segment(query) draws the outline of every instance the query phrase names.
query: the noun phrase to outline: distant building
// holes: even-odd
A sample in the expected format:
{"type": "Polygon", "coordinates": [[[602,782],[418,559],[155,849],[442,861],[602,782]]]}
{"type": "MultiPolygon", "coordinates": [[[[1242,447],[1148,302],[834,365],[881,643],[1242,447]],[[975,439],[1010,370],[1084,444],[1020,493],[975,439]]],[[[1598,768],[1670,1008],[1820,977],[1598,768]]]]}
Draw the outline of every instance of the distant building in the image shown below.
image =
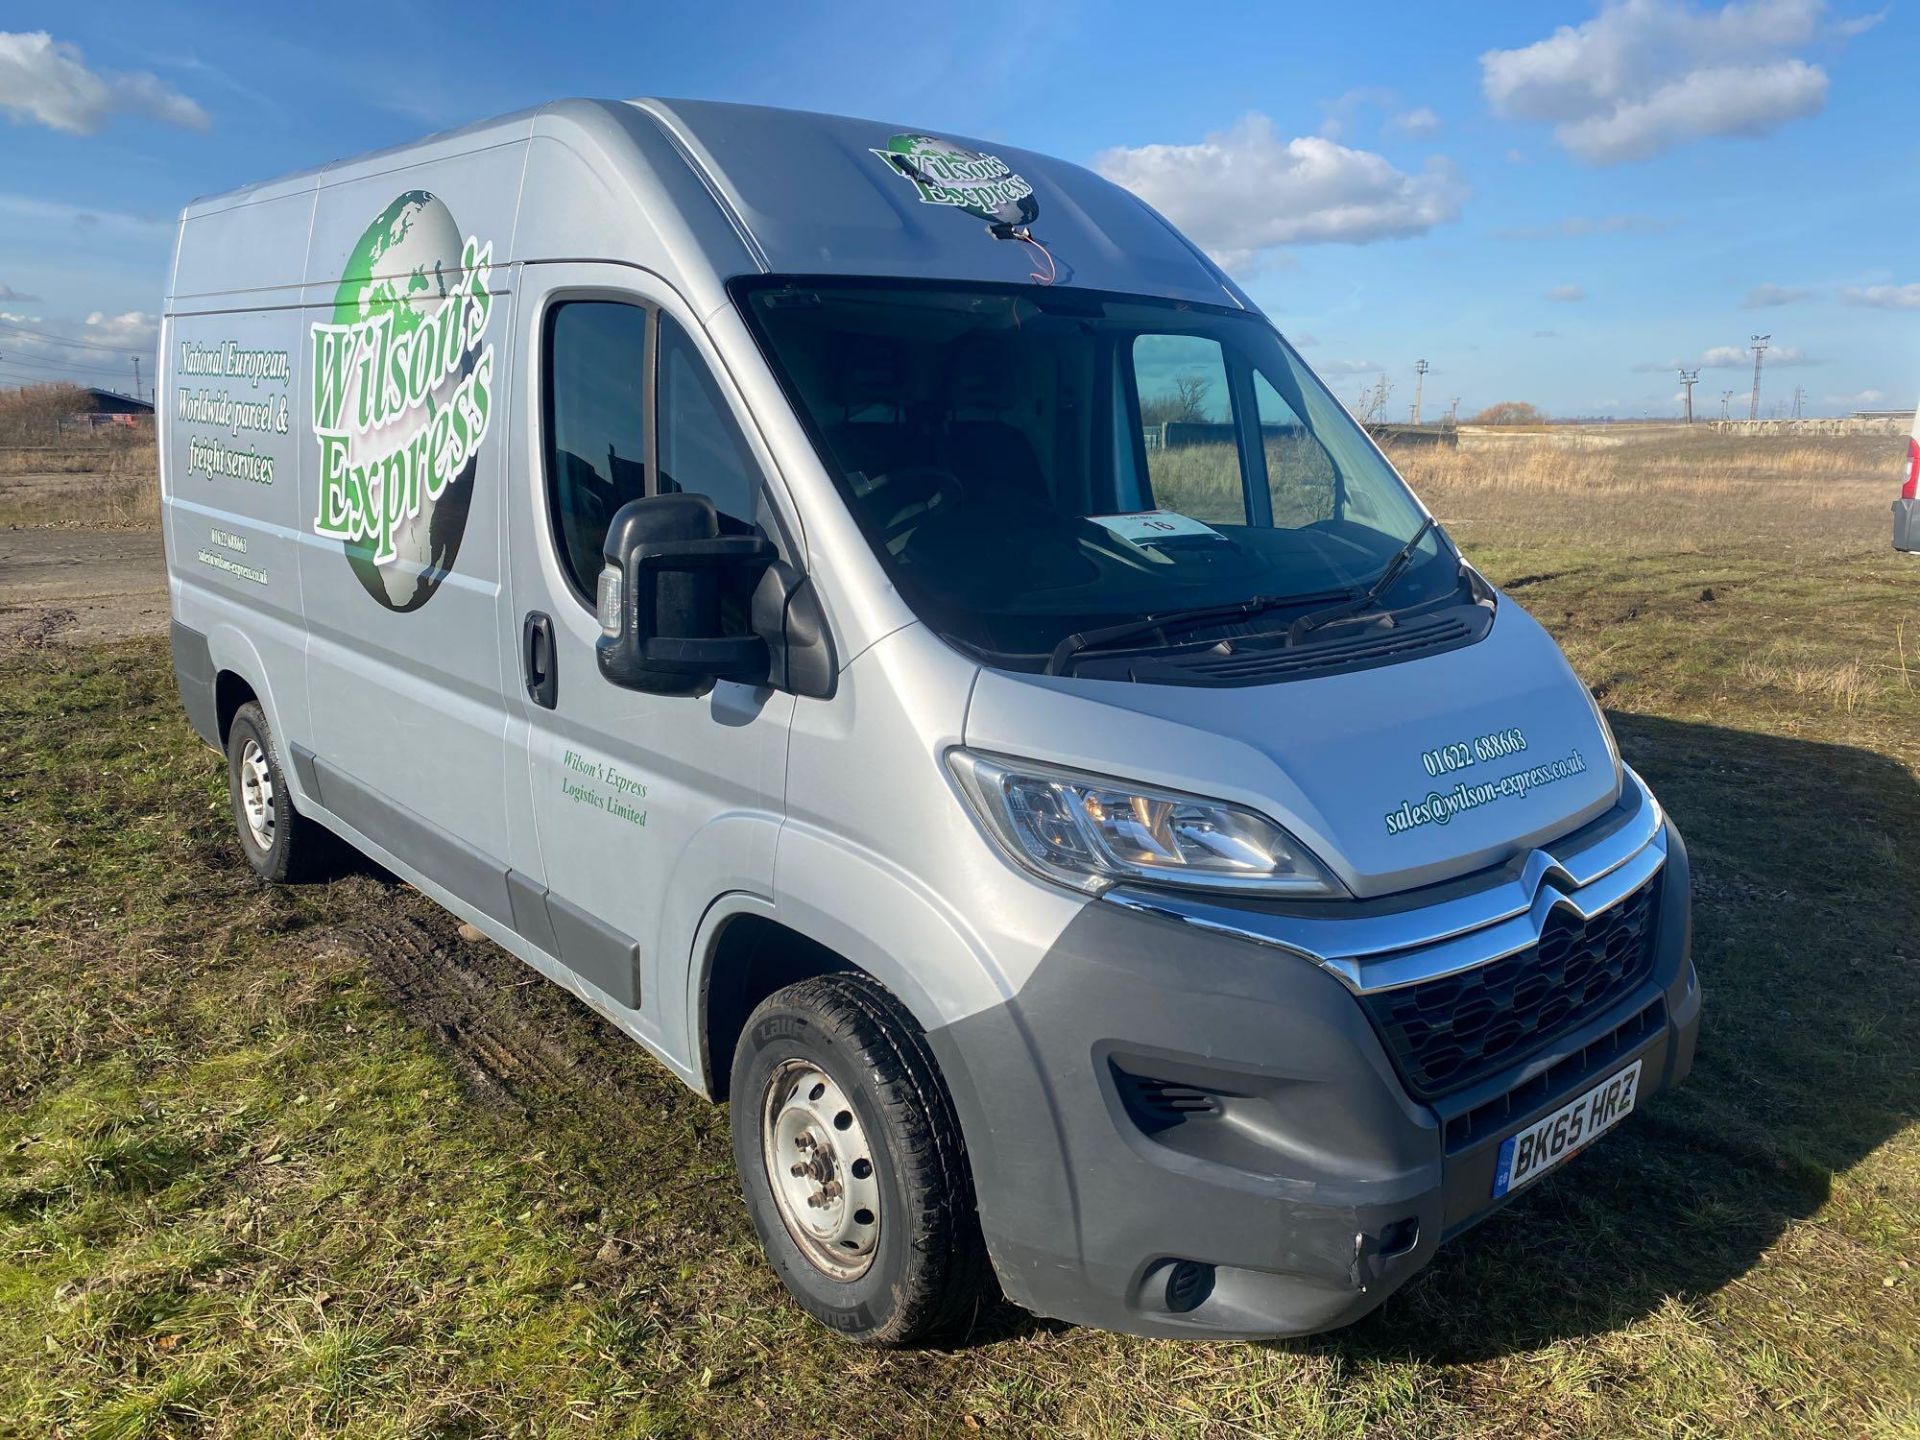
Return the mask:
{"type": "Polygon", "coordinates": [[[113,391],[92,387],[81,387],[81,392],[86,399],[85,407],[78,413],[99,416],[122,416],[153,417],[155,406],[151,403],[113,391]]]}
{"type": "Polygon", "coordinates": [[[1872,410],[1854,410],[1849,417],[1855,420],[1869,420],[1876,421],[1893,420],[1903,422],[1911,420],[1913,412],[1909,410],[1876,409],[1872,410]]]}

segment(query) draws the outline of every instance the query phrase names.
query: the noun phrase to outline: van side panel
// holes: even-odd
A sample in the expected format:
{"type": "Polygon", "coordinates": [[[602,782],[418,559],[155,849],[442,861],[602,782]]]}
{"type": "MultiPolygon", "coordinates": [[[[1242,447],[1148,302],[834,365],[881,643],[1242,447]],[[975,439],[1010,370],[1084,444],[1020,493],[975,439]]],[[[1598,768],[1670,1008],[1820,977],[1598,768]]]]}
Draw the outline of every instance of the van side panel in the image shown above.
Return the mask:
{"type": "Polygon", "coordinates": [[[420,165],[361,165],[319,191],[298,333],[307,367],[295,425],[309,462],[302,470],[299,560],[307,614],[309,703],[299,739],[362,801],[352,826],[406,857],[422,827],[504,869],[509,851],[504,786],[507,689],[520,681],[503,667],[503,524],[513,227],[526,145],[517,139],[462,152],[424,145],[420,165]]]}
{"type": "MultiPolygon", "coordinates": [[[[187,631],[196,657],[204,644],[206,684],[222,669],[238,673],[257,693],[277,734],[288,720],[304,716],[304,621],[298,552],[302,513],[300,474],[303,452],[297,412],[302,380],[298,285],[313,209],[313,194],[308,189],[182,220],[175,283],[196,293],[171,297],[163,332],[160,388],[163,517],[175,624],[187,631]],[[224,275],[248,283],[246,291],[229,293],[209,289],[224,275]]],[[[204,695],[188,709],[205,713],[212,701],[204,695]]]]}

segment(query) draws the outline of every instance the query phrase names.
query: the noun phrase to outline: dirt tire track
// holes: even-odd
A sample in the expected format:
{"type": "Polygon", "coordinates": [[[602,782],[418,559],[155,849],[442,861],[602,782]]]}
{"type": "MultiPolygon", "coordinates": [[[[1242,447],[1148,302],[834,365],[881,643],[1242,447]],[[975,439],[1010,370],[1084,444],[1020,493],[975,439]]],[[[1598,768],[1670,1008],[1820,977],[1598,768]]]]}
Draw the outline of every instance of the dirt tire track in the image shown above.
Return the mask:
{"type": "Polygon", "coordinates": [[[399,913],[356,924],[349,934],[396,1005],[454,1064],[475,1097],[524,1121],[565,1115],[569,1128],[591,1131],[644,1151],[657,1148],[663,1132],[653,1118],[707,1105],[624,1034],[563,989],[490,942],[470,943],[458,938],[453,916],[437,911],[426,917],[399,913]]]}

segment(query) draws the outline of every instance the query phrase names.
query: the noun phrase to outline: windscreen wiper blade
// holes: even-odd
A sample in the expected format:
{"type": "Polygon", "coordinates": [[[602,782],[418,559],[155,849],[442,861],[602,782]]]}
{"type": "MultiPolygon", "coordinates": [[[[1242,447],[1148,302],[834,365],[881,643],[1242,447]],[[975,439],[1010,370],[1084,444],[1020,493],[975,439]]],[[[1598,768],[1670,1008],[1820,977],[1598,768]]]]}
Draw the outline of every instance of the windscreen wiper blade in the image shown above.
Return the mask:
{"type": "MultiPolygon", "coordinates": [[[[1302,595],[1257,595],[1235,603],[1171,611],[1088,631],[1069,634],[1051,651],[1044,674],[1064,674],[1080,654],[1144,636],[1157,636],[1170,643],[1170,633],[1214,621],[1243,620],[1275,608],[1331,598],[1327,593],[1302,595]]],[[[1332,592],[1341,596],[1349,592],[1332,592]]]]}
{"type": "Polygon", "coordinates": [[[1289,644],[1298,644],[1311,631],[1331,622],[1367,610],[1388,592],[1410,562],[1419,543],[1437,525],[1435,519],[1429,514],[1412,536],[1395,554],[1367,590],[1334,606],[1298,617],[1289,629],[1289,644]]]}

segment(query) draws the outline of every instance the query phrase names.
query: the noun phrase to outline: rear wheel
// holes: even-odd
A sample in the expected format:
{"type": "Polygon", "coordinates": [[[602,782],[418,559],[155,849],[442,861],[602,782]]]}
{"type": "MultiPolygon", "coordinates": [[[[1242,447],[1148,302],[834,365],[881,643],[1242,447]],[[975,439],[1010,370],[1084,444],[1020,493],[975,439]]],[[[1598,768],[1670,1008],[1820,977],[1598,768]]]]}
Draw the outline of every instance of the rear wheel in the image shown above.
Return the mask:
{"type": "Polygon", "coordinates": [[[273,738],[262,708],[251,700],[238,708],[230,725],[227,741],[231,806],[241,847],[250,865],[262,878],[279,883],[294,883],[319,877],[338,853],[331,834],[297,810],[274,753],[273,738]]]}
{"type": "Polygon", "coordinates": [[[736,1052],[730,1094],[734,1154],[756,1230],[772,1263],[800,1304],[824,1324],[863,1344],[912,1345],[951,1336],[964,1328],[992,1289],[965,1151],[950,1099],[918,1024],[885,988],[861,974],[835,974],[808,979],[778,992],[756,1009],[736,1052]]]}

